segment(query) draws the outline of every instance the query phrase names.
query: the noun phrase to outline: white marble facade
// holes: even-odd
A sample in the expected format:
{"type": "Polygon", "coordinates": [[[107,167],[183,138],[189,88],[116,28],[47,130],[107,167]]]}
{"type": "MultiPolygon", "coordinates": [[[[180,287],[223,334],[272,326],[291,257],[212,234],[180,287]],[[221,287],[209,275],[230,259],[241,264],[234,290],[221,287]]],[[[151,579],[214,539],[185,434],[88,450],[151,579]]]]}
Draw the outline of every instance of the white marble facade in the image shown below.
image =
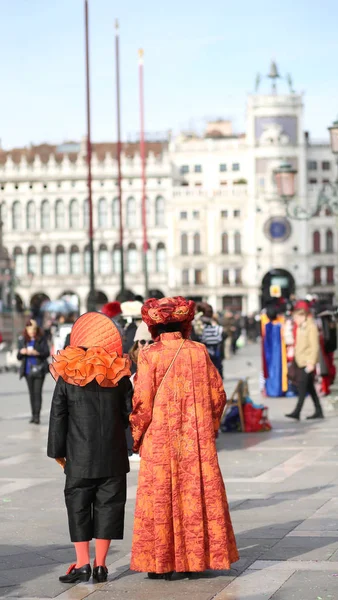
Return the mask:
{"type": "MultiPolygon", "coordinates": [[[[280,94],[269,91],[248,96],[246,129],[243,135],[232,134],[231,123],[222,122],[208,124],[206,135],[183,134],[164,143],[148,143],[147,168],[147,214],[149,238],[149,286],[166,294],[180,294],[208,300],[217,310],[229,306],[247,313],[257,310],[261,305],[262,287],[272,269],[283,286],[288,276],[298,296],[313,292],[331,297],[335,291],[337,236],[335,217],[324,210],[309,221],[293,221],[285,218],[285,208],[278,199],[273,172],[284,160],[297,168],[297,201],[310,208],[314,206],[321,184],[336,179],[336,167],[328,142],[315,143],[305,134],[303,125],[304,97],[292,92],[280,94]]],[[[85,147],[84,142],[60,147],[47,146],[0,152],[0,204],[5,246],[14,258],[16,271],[15,290],[27,307],[36,294],[45,294],[52,300],[67,292],[78,294],[81,309],[85,310],[88,291],[88,222],[85,147]]],[[[96,144],[93,150],[93,208],[94,212],[96,289],[111,301],[119,291],[117,168],[114,144],[96,144]]],[[[123,208],[126,287],[136,293],[143,294],[141,204],[141,164],[137,144],[128,144],[123,155],[123,208]]]]}

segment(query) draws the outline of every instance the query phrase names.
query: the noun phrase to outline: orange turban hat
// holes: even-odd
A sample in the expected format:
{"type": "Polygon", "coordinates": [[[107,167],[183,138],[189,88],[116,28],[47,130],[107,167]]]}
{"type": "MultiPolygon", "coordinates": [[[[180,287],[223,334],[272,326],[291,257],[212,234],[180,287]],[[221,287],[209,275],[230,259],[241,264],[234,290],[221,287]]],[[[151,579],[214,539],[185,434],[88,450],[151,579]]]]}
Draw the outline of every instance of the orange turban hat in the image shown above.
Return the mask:
{"type": "Polygon", "coordinates": [[[152,298],[146,301],[142,308],[142,319],[147,325],[153,337],[157,337],[157,328],[160,324],[177,323],[182,323],[182,333],[183,337],[189,337],[191,330],[191,322],[194,318],[195,314],[195,303],[180,296],[157,299],[152,298]]]}

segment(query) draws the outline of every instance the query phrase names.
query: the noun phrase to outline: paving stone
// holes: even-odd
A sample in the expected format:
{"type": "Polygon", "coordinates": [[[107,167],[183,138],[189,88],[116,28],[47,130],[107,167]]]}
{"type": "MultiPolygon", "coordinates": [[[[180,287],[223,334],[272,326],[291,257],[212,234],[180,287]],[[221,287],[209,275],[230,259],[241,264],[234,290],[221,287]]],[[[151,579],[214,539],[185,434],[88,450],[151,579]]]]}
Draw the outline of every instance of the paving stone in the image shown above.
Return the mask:
{"type": "Polygon", "coordinates": [[[271,596],[271,600],[316,600],[320,598],[323,600],[337,600],[338,596],[337,589],[337,577],[334,577],[334,573],[326,572],[325,573],[309,571],[302,571],[291,575],[281,588],[271,596]]]}
{"type": "MultiPolygon", "coordinates": [[[[66,586],[59,583],[58,578],[73,560],[74,552],[70,543],[63,496],[64,476],[60,468],[46,456],[46,445],[49,409],[53,385],[51,378],[45,380],[42,425],[34,428],[28,424],[29,404],[25,383],[10,375],[0,375],[0,385],[5,391],[0,391],[1,412],[0,425],[0,517],[1,521],[0,568],[0,597],[39,599],[58,597],[58,600],[112,600],[124,598],[131,600],[179,600],[186,598],[197,600],[267,600],[271,598],[292,600],[293,589],[287,587],[293,580],[299,588],[297,599],[303,600],[312,600],[304,573],[313,569],[318,583],[318,576],[331,577],[331,571],[338,572],[338,470],[337,412],[330,412],[324,422],[311,424],[303,420],[299,423],[285,422],[284,413],[293,409],[295,399],[265,399],[274,428],[270,433],[220,435],[217,443],[220,464],[225,482],[241,558],[230,572],[204,574],[191,580],[175,576],[174,582],[149,581],[144,574],[133,574],[128,570],[133,524],[135,497],[139,467],[134,463],[128,478],[129,498],[126,509],[125,539],[112,544],[108,559],[111,580],[107,584],[66,586]]],[[[260,354],[258,345],[242,349],[238,357],[225,364],[230,380],[224,385],[230,394],[237,378],[243,375],[243,367],[248,359],[255,365],[249,372],[252,398],[257,400],[260,354]]],[[[307,402],[304,416],[312,411],[311,405],[307,402]]],[[[338,579],[332,578],[338,587],[338,579]]]]}

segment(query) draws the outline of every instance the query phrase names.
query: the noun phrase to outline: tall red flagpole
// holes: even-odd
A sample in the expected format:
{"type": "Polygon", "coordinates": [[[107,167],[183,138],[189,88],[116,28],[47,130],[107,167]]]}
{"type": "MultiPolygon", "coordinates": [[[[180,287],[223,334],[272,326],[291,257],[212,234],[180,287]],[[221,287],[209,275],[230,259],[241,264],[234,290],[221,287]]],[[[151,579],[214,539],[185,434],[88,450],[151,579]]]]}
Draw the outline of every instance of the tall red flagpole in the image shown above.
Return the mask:
{"type": "Polygon", "coordinates": [[[145,147],[144,124],[144,59],[143,61],[144,52],[141,48],[139,51],[139,84],[140,106],[140,151],[142,171],[142,219],[143,241],[143,267],[145,283],[145,297],[149,298],[149,286],[148,267],[147,254],[148,248],[147,225],[146,196],[146,154],[145,147]]]}
{"type": "Polygon", "coordinates": [[[88,197],[89,223],[89,244],[90,266],[90,289],[87,303],[88,311],[96,311],[95,286],[94,259],[94,246],[93,215],[92,192],[92,157],[91,134],[91,116],[90,93],[90,77],[89,54],[89,27],[88,4],[88,0],[85,0],[85,38],[86,60],[86,97],[87,103],[86,107],[87,121],[87,175],[88,197]]]}
{"type": "Polygon", "coordinates": [[[119,211],[119,235],[120,257],[120,294],[123,295],[125,290],[124,252],[124,236],[123,217],[122,194],[122,182],[121,159],[121,153],[122,149],[121,140],[121,125],[120,102],[120,68],[119,61],[120,57],[119,54],[119,25],[118,20],[116,20],[115,27],[115,44],[116,66],[116,92],[117,114],[117,154],[118,176],[118,189],[119,211]]]}

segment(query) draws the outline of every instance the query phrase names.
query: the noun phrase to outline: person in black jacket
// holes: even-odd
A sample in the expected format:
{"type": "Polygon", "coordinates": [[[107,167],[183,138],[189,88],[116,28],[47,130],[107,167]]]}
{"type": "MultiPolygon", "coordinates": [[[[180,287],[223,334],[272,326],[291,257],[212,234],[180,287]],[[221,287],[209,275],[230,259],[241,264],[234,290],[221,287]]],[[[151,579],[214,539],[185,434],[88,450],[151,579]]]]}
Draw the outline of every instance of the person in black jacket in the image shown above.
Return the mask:
{"type": "Polygon", "coordinates": [[[106,556],[112,539],[123,539],[126,495],[126,476],[129,466],[125,429],[128,425],[131,408],[132,387],[130,381],[130,359],[122,355],[122,339],[114,323],[107,316],[97,313],[88,313],[76,320],[71,333],[71,345],[57,354],[50,368],[52,375],[57,381],[51,407],[47,454],[64,467],[66,476],[65,495],[71,541],[75,544],[77,561],[59,581],[66,583],[74,583],[80,581],[88,581],[92,573],[89,554],[89,540],[96,538],[96,546],[93,578],[97,583],[107,580],[106,556]]]}
{"type": "Polygon", "coordinates": [[[20,379],[25,377],[28,386],[32,415],[29,423],[40,424],[40,415],[42,403],[42,390],[45,377],[48,371],[48,366],[47,359],[50,353],[48,343],[41,328],[39,328],[35,320],[31,319],[27,323],[23,334],[19,338],[17,359],[21,361],[19,373],[20,379]]]}

